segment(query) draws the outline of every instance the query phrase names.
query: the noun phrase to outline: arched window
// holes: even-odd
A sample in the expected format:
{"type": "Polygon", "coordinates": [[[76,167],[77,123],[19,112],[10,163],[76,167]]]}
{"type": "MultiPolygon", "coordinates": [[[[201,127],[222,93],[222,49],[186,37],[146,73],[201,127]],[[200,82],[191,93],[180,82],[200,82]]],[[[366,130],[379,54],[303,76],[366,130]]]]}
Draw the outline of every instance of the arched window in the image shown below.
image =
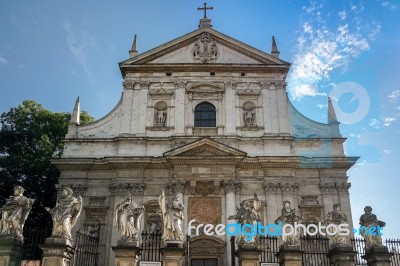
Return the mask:
{"type": "Polygon", "coordinates": [[[197,127],[216,127],[216,112],[215,107],[211,104],[207,102],[202,102],[195,107],[194,118],[194,126],[197,127]]]}

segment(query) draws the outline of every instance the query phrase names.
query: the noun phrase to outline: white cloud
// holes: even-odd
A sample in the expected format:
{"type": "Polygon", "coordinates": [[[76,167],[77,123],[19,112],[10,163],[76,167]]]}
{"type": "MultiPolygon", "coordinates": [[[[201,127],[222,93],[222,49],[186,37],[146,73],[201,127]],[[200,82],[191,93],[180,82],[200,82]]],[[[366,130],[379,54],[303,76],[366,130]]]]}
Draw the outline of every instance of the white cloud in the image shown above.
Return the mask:
{"type": "Polygon", "coordinates": [[[396,119],[396,117],[388,117],[384,118],[384,124],[382,124],[386,127],[390,126],[396,119]]]}
{"type": "Polygon", "coordinates": [[[88,55],[90,51],[94,46],[94,42],[87,32],[83,31],[77,31],[72,28],[70,22],[66,21],[63,26],[67,33],[67,43],[69,48],[72,53],[76,58],[81,65],[84,70],[87,74],[90,80],[94,77],[93,76],[90,68],[89,59],[88,55]]]}
{"type": "Polygon", "coordinates": [[[369,122],[369,125],[371,128],[378,129],[380,128],[380,123],[378,119],[374,118],[375,119],[371,119],[369,122]]]}
{"type": "Polygon", "coordinates": [[[323,87],[329,85],[330,75],[333,71],[341,70],[345,70],[351,61],[359,56],[363,52],[370,49],[369,41],[379,33],[380,29],[379,24],[373,21],[365,21],[360,14],[364,11],[362,6],[352,6],[339,12],[340,21],[338,22],[331,16],[326,15],[332,12],[326,7],[316,1],[312,1],[309,7],[303,7],[304,14],[304,18],[300,25],[301,30],[297,39],[296,53],[294,57],[293,64],[288,79],[288,88],[291,98],[298,100],[303,97],[310,96],[327,95],[318,90],[318,87],[323,87]],[[334,21],[326,21],[330,19],[334,21]]]}
{"type": "Polygon", "coordinates": [[[382,151],[386,154],[391,154],[392,151],[389,149],[385,149],[382,151]]]}
{"type": "Polygon", "coordinates": [[[327,108],[329,106],[326,104],[317,104],[316,106],[321,109],[327,108]]]}
{"type": "Polygon", "coordinates": [[[3,65],[1,64],[6,65],[8,64],[8,62],[5,58],[1,57],[0,58],[0,65],[3,65]]]}
{"type": "Polygon", "coordinates": [[[388,96],[390,102],[395,102],[400,96],[400,90],[393,90],[388,96]]]}

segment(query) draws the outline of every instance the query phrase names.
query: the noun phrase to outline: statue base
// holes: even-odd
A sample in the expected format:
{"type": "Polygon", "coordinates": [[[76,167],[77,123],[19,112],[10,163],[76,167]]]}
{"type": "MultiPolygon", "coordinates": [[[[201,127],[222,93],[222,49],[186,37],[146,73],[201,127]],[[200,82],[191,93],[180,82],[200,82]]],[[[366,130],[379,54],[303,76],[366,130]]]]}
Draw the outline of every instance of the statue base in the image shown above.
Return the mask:
{"type": "Polygon", "coordinates": [[[389,252],[387,247],[385,246],[375,246],[370,248],[370,249],[366,251],[366,255],[362,257],[367,260],[368,266],[390,266],[391,264],[391,258],[394,254],[389,252]]]}
{"type": "Polygon", "coordinates": [[[117,246],[112,247],[113,252],[114,250],[115,256],[115,265],[132,266],[136,266],[140,263],[138,263],[139,258],[138,257],[140,254],[140,248],[136,246],[128,246],[120,245],[117,242],[117,246]]]}
{"type": "MultiPolygon", "coordinates": [[[[167,247],[161,248],[160,250],[163,257],[162,259],[163,261],[163,266],[182,266],[183,261],[183,257],[185,254],[185,249],[181,247],[169,247],[167,243],[167,247]]],[[[180,244],[182,245],[182,243],[180,240],[180,244]]],[[[174,243],[169,243],[172,244],[174,243]]]]}
{"type": "Polygon", "coordinates": [[[258,266],[260,265],[259,256],[261,252],[261,251],[255,248],[251,248],[252,245],[246,245],[242,247],[239,247],[239,250],[234,254],[238,257],[239,261],[239,266],[258,266]]]}
{"type": "Polygon", "coordinates": [[[138,241],[136,240],[118,240],[117,242],[117,246],[120,247],[138,247],[138,241]]]}
{"type": "Polygon", "coordinates": [[[279,249],[279,251],[277,255],[279,258],[279,265],[282,266],[302,266],[302,255],[304,252],[300,250],[300,246],[282,245],[279,249]]]}
{"type": "Polygon", "coordinates": [[[355,258],[356,252],[354,251],[353,250],[351,246],[335,246],[337,247],[332,247],[329,251],[327,255],[329,259],[332,266],[354,266],[355,264],[355,258]]]}
{"type": "Polygon", "coordinates": [[[0,238],[0,266],[19,266],[22,255],[23,247],[23,242],[19,237],[15,236],[8,236],[1,235],[0,238]]]}
{"type": "Polygon", "coordinates": [[[180,240],[165,240],[164,243],[166,248],[183,248],[183,242],[180,240]]]}
{"type": "Polygon", "coordinates": [[[45,244],[39,246],[43,252],[42,265],[47,266],[69,266],[70,262],[74,255],[74,249],[75,245],[74,241],[69,239],[53,237],[46,238],[45,244]]]}

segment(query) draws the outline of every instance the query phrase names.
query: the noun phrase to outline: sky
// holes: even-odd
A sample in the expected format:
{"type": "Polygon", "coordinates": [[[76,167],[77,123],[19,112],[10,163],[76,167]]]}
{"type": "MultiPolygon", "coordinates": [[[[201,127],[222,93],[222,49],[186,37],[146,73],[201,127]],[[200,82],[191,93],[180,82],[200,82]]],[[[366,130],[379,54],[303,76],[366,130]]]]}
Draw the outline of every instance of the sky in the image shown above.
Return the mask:
{"type": "MultiPolygon", "coordinates": [[[[208,4],[214,8],[208,14],[214,29],[263,51],[270,52],[272,34],[276,39],[281,59],[292,63],[287,80],[287,87],[289,98],[298,110],[311,119],[321,122],[327,122],[327,98],[331,97],[339,120],[342,135],[347,138],[345,146],[347,156],[361,156],[357,163],[347,174],[352,185],[350,192],[354,225],[358,227],[358,221],[365,205],[371,205],[375,214],[387,224],[383,231],[384,237],[400,238],[400,232],[396,224],[400,219],[399,197],[400,191],[400,141],[396,138],[400,137],[400,67],[400,0],[307,1],[293,0],[251,0],[209,0],[208,4]]],[[[203,14],[195,9],[204,5],[202,0],[135,0],[103,1],[50,0],[22,1],[2,0],[0,6],[0,112],[5,112],[27,100],[34,100],[53,112],[71,112],[77,95],[81,100],[81,108],[98,119],[107,114],[117,104],[122,92],[122,78],[117,63],[128,59],[134,34],[138,35],[137,48],[141,53],[197,29],[198,23],[203,14]]]]}

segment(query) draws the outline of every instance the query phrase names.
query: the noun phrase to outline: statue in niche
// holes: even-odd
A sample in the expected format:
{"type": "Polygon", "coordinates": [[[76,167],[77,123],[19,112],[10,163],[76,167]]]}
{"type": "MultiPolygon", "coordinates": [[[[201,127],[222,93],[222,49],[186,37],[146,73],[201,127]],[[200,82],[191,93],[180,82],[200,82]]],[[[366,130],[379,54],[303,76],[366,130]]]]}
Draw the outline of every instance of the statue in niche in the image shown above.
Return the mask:
{"type": "Polygon", "coordinates": [[[161,218],[159,214],[151,214],[148,219],[149,231],[149,233],[153,234],[159,232],[161,232],[161,218]]]}
{"type": "Polygon", "coordinates": [[[252,111],[245,111],[244,114],[244,118],[245,126],[247,127],[251,127],[255,126],[255,117],[256,115],[254,110],[250,110],[252,111]]]}
{"type": "MultiPolygon", "coordinates": [[[[290,201],[284,201],[283,203],[283,207],[281,211],[281,216],[280,216],[275,220],[275,224],[283,223],[282,224],[282,226],[286,224],[289,224],[294,226],[295,223],[301,223],[302,219],[302,217],[295,214],[295,209],[292,209],[290,205],[291,205],[290,201]]],[[[281,238],[283,245],[298,246],[300,243],[300,232],[296,234],[294,234],[286,235],[281,238]]],[[[290,228],[286,228],[286,230],[290,230],[290,228]]]]}
{"type": "Polygon", "coordinates": [[[157,126],[165,126],[167,115],[167,114],[166,110],[157,110],[156,118],[156,122],[157,126]]]}
{"type": "Polygon", "coordinates": [[[385,222],[378,220],[376,215],[372,213],[372,207],[368,206],[367,206],[363,209],[365,213],[360,217],[360,225],[366,228],[361,228],[361,234],[364,239],[366,243],[366,250],[370,250],[369,249],[376,246],[379,247],[383,246],[382,243],[382,239],[380,233],[381,233],[379,229],[385,226],[385,222]],[[372,229],[374,226],[375,230],[372,229]],[[375,233],[370,233],[373,231],[375,233]]]}
{"type": "MultiPolygon", "coordinates": [[[[335,225],[335,227],[341,224],[346,224],[348,223],[348,219],[346,214],[341,211],[341,205],[339,204],[334,204],[333,207],[333,211],[328,213],[326,222],[328,227],[331,224],[335,225]]],[[[346,246],[347,244],[346,237],[342,235],[340,235],[336,233],[335,235],[327,235],[330,239],[331,243],[331,247],[342,246],[346,246]]],[[[334,231],[333,227],[326,229],[333,233],[334,231]]]]}
{"type": "Polygon", "coordinates": [[[123,202],[119,203],[116,207],[114,217],[114,225],[117,229],[121,236],[122,242],[135,242],[138,240],[140,229],[140,219],[142,214],[144,210],[143,206],[140,207],[134,202],[131,194],[127,194],[127,196],[123,202]]]}
{"type": "Polygon", "coordinates": [[[23,186],[15,186],[13,195],[8,198],[5,204],[0,208],[1,214],[2,212],[0,223],[0,235],[11,235],[23,239],[23,230],[24,224],[29,213],[35,200],[23,196],[24,190],[23,186]]]}
{"type": "Polygon", "coordinates": [[[172,241],[183,241],[182,223],[183,217],[184,206],[179,202],[179,195],[174,196],[173,201],[167,203],[164,190],[161,190],[161,194],[159,197],[159,204],[161,209],[163,220],[163,239],[165,242],[172,241]]]}
{"type": "Polygon", "coordinates": [[[52,237],[64,238],[72,241],[71,231],[75,224],[81,212],[82,208],[82,200],[81,196],[77,197],[73,197],[73,190],[68,187],[62,186],[61,191],[57,197],[57,199],[55,207],[51,209],[49,207],[45,207],[52,217],[53,225],[52,233],[52,237]]]}
{"type": "MultiPolygon", "coordinates": [[[[261,220],[260,214],[258,212],[261,206],[260,201],[256,193],[254,193],[254,198],[252,199],[243,200],[240,204],[239,208],[236,209],[236,214],[228,217],[228,219],[232,219],[237,220],[238,224],[242,225],[242,226],[246,224],[255,225],[261,220]]],[[[245,231],[250,233],[248,235],[242,234],[238,237],[237,242],[239,246],[246,248],[255,248],[257,245],[257,232],[252,234],[251,228],[247,227],[245,231]]]]}

